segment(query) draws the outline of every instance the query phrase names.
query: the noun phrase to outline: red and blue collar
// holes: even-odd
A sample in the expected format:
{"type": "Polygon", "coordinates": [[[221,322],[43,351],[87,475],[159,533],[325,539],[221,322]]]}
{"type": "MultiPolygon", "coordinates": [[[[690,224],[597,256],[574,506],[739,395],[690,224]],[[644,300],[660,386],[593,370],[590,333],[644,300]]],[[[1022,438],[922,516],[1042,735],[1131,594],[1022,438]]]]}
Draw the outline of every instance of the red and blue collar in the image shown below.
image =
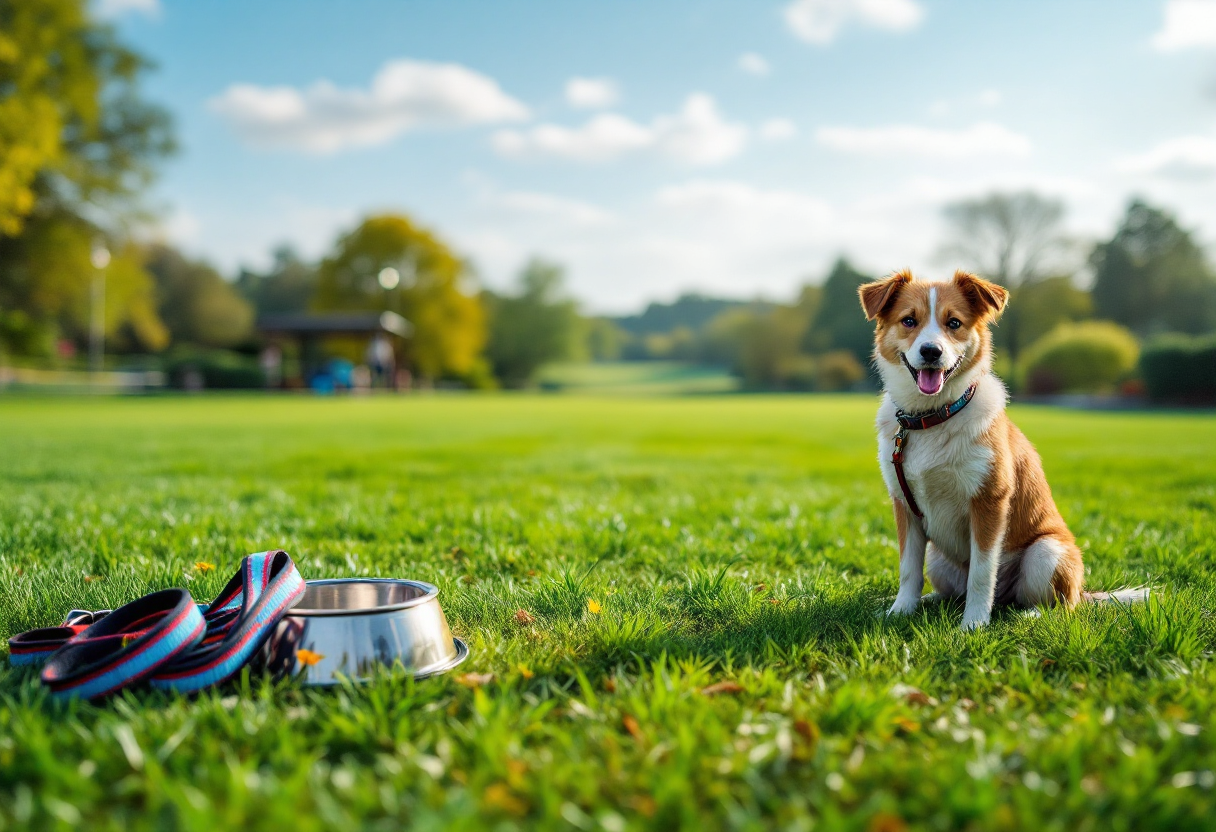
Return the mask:
{"type": "Polygon", "coordinates": [[[977,382],[973,382],[958,399],[935,410],[922,414],[910,415],[901,410],[897,410],[896,419],[901,427],[906,430],[921,430],[933,427],[946,421],[962,410],[972,400],[977,388],[977,382]]]}

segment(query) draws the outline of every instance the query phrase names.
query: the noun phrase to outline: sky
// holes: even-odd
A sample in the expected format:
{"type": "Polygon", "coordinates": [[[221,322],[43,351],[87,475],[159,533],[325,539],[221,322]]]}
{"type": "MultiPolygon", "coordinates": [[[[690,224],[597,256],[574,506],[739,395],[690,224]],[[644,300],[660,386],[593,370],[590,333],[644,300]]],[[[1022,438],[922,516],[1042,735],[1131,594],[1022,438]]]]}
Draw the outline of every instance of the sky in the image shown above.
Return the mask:
{"type": "Polygon", "coordinates": [[[841,254],[875,275],[909,266],[932,278],[954,270],[939,254],[945,232],[940,208],[954,200],[1028,188],[1066,202],[1068,232],[1090,240],[1111,235],[1132,194],[1163,204],[1208,245],[1216,238],[1216,0],[611,0],[206,0],[95,0],[94,9],[158,66],[146,79],[145,94],[172,112],[182,149],[165,166],[150,202],[164,216],[158,233],[228,272],[266,266],[281,243],[315,258],[370,212],[406,212],[466,257],[483,285],[507,288],[531,256],[563,264],[569,290],[590,312],[621,313],[692,290],[734,297],[790,298],[800,284],[820,281],[841,254]]]}

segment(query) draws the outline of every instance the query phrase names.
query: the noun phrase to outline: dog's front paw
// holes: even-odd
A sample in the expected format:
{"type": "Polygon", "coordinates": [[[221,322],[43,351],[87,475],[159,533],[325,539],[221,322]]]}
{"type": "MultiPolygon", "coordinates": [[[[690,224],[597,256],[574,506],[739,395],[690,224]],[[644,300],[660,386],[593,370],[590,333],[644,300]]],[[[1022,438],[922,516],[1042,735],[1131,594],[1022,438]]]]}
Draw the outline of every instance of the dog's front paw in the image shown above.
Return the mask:
{"type": "Polygon", "coordinates": [[[965,612],[961,626],[964,631],[972,631],[987,626],[990,622],[990,613],[987,611],[977,613],[971,613],[965,612]]]}
{"type": "Polygon", "coordinates": [[[886,614],[889,616],[900,615],[909,615],[916,611],[920,603],[920,598],[915,598],[897,597],[894,603],[888,610],[886,614]]]}

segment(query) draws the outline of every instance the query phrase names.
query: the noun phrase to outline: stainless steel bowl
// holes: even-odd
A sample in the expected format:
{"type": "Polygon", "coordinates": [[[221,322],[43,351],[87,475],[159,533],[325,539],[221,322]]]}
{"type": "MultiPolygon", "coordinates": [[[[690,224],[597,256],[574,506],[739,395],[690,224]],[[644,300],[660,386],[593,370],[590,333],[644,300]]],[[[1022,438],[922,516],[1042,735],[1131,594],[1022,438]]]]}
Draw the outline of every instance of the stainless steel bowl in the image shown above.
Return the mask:
{"type": "Polygon", "coordinates": [[[464,642],[453,637],[439,604],[437,586],[419,581],[391,579],[333,579],[308,581],[303,596],[278,625],[262,649],[263,660],[273,673],[298,675],[308,685],[334,685],[344,678],[359,681],[370,677],[376,668],[399,665],[419,678],[441,673],[459,665],[469,654],[464,642]],[[300,650],[308,651],[301,660],[300,650]]]}

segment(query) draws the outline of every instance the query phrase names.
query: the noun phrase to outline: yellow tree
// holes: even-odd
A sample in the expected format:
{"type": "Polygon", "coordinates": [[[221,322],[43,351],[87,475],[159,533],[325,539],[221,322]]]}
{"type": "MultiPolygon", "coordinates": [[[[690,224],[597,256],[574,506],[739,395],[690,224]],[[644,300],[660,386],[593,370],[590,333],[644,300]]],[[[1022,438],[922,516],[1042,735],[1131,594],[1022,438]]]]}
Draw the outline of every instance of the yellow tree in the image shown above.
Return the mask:
{"type": "Polygon", "coordinates": [[[484,369],[481,353],[486,340],[485,312],[477,296],[463,286],[470,278],[466,264],[440,239],[405,216],[389,214],[369,217],[338,241],[332,254],[321,262],[313,307],[319,311],[356,310],[389,310],[403,315],[415,327],[405,356],[423,378],[468,377],[484,369]]]}

